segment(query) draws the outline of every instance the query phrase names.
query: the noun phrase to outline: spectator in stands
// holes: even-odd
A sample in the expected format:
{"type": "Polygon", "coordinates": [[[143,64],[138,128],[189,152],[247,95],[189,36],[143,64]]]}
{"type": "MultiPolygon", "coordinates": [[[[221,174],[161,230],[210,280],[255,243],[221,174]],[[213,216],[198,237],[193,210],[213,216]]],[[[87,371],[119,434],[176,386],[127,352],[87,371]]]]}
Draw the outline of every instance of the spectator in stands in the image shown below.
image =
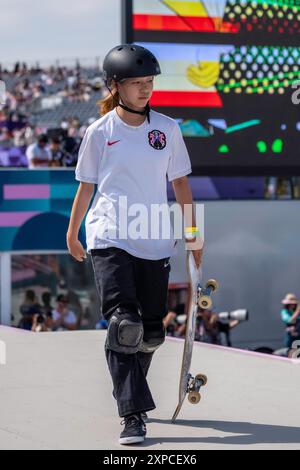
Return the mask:
{"type": "Polygon", "coordinates": [[[59,138],[55,137],[51,139],[50,146],[51,159],[50,166],[53,167],[60,167],[64,166],[64,161],[65,153],[62,149],[61,146],[61,142],[59,138]]]}
{"type": "Polygon", "coordinates": [[[26,135],[25,137],[26,129],[24,128],[20,129],[16,129],[13,134],[13,143],[15,147],[21,147],[26,146],[26,135]]]}
{"type": "Polygon", "coordinates": [[[50,324],[52,317],[52,312],[53,308],[51,304],[51,293],[48,291],[42,293],[42,310],[47,322],[47,325],[50,326],[50,324]]]}
{"type": "Polygon", "coordinates": [[[75,330],[77,326],[77,321],[75,313],[73,311],[69,310],[68,305],[69,301],[67,297],[63,294],[59,294],[57,297],[57,307],[52,312],[52,319],[50,324],[52,331],[75,330]]]}
{"type": "MultiPolygon", "coordinates": [[[[67,101],[76,102],[96,104],[99,98],[95,93],[100,93],[104,83],[99,78],[99,65],[86,68],[82,68],[80,64],[70,68],[57,66],[42,68],[37,64],[29,69],[25,63],[16,63],[12,71],[2,68],[0,63],[0,79],[7,83],[6,104],[0,112],[0,149],[7,153],[13,146],[21,149],[21,158],[12,160],[6,155],[1,166],[27,166],[27,159],[31,168],[46,166],[56,166],[56,163],[48,165],[47,157],[42,156],[40,163],[37,162],[40,157],[40,149],[36,150],[38,154],[31,154],[38,144],[33,145],[37,137],[41,132],[45,133],[52,129],[53,125],[66,131],[61,143],[61,150],[65,150],[67,156],[63,162],[63,167],[72,167],[76,165],[78,150],[86,129],[89,124],[89,115],[82,120],[75,116],[66,116],[62,123],[54,123],[55,118],[48,118],[51,124],[38,118],[43,115],[44,109],[41,109],[41,98],[63,97],[62,107],[66,105],[67,101]],[[42,122],[42,128],[36,125],[37,122],[42,122]],[[93,84],[97,76],[97,87],[93,84]],[[26,149],[29,145],[28,153],[26,156],[26,149]]],[[[93,116],[93,120],[98,118],[93,116]]]]}
{"type": "Polygon", "coordinates": [[[0,127],[0,143],[4,145],[8,145],[11,138],[8,129],[4,126],[0,127]]]}
{"type": "MultiPolygon", "coordinates": [[[[300,341],[300,310],[298,306],[298,308],[297,317],[295,321],[294,330],[292,333],[293,338],[294,336],[294,341],[300,341]]],[[[300,343],[299,346],[300,348],[300,343]]]]}
{"type": "MultiPolygon", "coordinates": [[[[177,306],[173,309],[168,309],[167,315],[165,317],[163,321],[165,327],[169,336],[182,336],[182,329],[185,328],[186,317],[185,313],[184,315],[185,309],[185,303],[181,303],[176,305],[177,306]]],[[[184,330],[183,333],[184,335],[184,330]]]]}
{"type": "Polygon", "coordinates": [[[78,118],[75,117],[69,120],[68,129],[68,135],[69,137],[73,137],[75,139],[79,137],[80,122],[78,118]]]}
{"type": "Polygon", "coordinates": [[[219,314],[210,309],[206,309],[198,308],[198,313],[196,323],[196,329],[195,340],[207,343],[220,345],[224,344],[229,347],[232,346],[230,333],[232,329],[236,328],[241,322],[241,320],[235,319],[229,319],[226,321],[222,321],[219,316],[219,314]],[[225,337],[225,341],[223,341],[223,334],[225,337]]]}
{"type": "Polygon", "coordinates": [[[48,140],[47,135],[43,134],[38,137],[38,142],[30,145],[27,149],[26,154],[28,161],[28,165],[30,169],[38,167],[49,167],[51,160],[51,153],[48,147],[48,140]]]}
{"type": "Polygon", "coordinates": [[[42,308],[38,301],[35,292],[30,289],[25,292],[25,297],[23,302],[20,307],[20,312],[22,317],[18,325],[18,327],[23,329],[30,330],[32,329],[34,315],[42,313],[42,308]]]}
{"type": "Polygon", "coordinates": [[[47,325],[46,319],[44,315],[42,314],[35,314],[33,317],[33,319],[31,331],[36,332],[46,332],[50,331],[50,329],[47,325]]]}
{"type": "Polygon", "coordinates": [[[300,331],[298,331],[297,328],[300,330],[299,321],[300,323],[300,303],[298,299],[295,294],[289,293],[285,297],[282,301],[283,308],[281,311],[281,320],[285,323],[286,327],[285,342],[285,346],[290,349],[292,345],[295,340],[299,339],[300,335],[300,331]]]}
{"type": "Polygon", "coordinates": [[[80,145],[81,139],[76,140],[75,138],[68,136],[64,139],[64,140],[61,146],[64,153],[63,163],[65,167],[72,167],[76,166],[77,159],[79,147],[80,145]]]}
{"type": "Polygon", "coordinates": [[[218,344],[218,345],[222,344],[221,339],[221,335],[219,319],[217,314],[211,310],[206,310],[199,308],[198,313],[196,331],[196,335],[195,339],[207,343],[214,344],[218,344]]]}

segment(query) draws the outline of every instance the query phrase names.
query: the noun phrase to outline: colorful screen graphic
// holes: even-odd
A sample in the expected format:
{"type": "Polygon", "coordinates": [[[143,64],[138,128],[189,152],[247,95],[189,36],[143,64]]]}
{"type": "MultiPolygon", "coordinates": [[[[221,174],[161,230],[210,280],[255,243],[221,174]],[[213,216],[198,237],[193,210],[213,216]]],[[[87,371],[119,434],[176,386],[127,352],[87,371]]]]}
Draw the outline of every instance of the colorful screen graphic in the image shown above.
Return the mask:
{"type": "Polygon", "coordinates": [[[155,78],[155,88],[150,104],[158,110],[178,120],[190,152],[195,174],[244,174],[251,175],[300,174],[300,156],[298,151],[300,140],[300,0],[159,0],[134,0],[129,2],[124,10],[127,28],[124,32],[124,41],[144,45],[156,55],[161,65],[162,74],[155,78]]]}
{"type": "MultiPolygon", "coordinates": [[[[58,171],[45,169],[41,170],[28,171],[28,169],[0,170],[0,251],[22,251],[51,250],[55,251],[67,249],[65,236],[67,229],[73,200],[77,190],[78,184],[74,179],[74,172],[70,170],[58,171]]],[[[82,244],[84,240],[84,222],[79,233],[82,244]]]]}
{"type": "Polygon", "coordinates": [[[300,9],[300,0],[244,0],[239,1],[233,0],[190,0],[186,1],[168,0],[134,0],[133,25],[134,30],[151,31],[167,31],[206,32],[239,33],[244,32],[256,32],[277,33],[288,35],[296,35],[300,33],[299,17],[300,9]]]}

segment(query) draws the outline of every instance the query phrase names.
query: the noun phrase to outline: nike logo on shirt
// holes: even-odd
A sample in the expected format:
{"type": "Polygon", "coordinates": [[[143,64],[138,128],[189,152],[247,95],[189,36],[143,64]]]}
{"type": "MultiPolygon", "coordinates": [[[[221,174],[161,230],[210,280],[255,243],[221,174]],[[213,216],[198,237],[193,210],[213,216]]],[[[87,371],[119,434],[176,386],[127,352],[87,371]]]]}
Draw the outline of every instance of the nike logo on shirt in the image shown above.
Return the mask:
{"type": "Polygon", "coordinates": [[[112,142],[108,142],[109,147],[110,146],[115,144],[121,141],[119,140],[112,142]]]}

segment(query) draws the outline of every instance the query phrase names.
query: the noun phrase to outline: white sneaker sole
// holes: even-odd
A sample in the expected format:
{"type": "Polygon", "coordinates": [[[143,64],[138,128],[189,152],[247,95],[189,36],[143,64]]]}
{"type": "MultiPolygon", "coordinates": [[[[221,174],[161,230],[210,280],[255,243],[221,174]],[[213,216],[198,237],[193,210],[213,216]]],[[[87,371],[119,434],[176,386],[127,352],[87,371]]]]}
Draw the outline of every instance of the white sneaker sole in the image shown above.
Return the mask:
{"type": "Polygon", "coordinates": [[[145,438],[144,436],[133,436],[131,437],[127,437],[119,438],[119,444],[126,445],[127,445],[144,442],[145,438]]]}

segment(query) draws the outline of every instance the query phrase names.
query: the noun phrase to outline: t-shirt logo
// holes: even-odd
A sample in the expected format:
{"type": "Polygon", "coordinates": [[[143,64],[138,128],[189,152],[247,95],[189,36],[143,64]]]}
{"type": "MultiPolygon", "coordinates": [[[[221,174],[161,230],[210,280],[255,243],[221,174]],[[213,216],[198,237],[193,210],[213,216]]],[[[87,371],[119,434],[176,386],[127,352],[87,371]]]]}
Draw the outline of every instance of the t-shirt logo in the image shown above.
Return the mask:
{"type": "Polygon", "coordinates": [[[166,146],[166,135],[162,132],[159,130],[152,130],[152,131],[148,133],[149,144],[155,149],[157,150],[161,150],[165,148],[166,146]]]}

